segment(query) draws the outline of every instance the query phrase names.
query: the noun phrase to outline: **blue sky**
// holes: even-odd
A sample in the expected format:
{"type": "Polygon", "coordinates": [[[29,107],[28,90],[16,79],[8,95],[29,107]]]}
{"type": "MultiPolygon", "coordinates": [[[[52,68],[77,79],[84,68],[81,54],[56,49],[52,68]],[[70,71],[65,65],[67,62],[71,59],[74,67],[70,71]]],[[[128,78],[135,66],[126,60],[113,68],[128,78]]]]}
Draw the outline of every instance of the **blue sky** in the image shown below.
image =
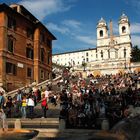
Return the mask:
{"type": "Polygon", "coordinates": [[[21,4],[26,8],[34,15],[56,36],[57,40],[53,42],[53,53],[57,53],[84,49],[91,48],[95,48],[96,46],[96,27],[97,23],[100,19],[102,16],[106,21],[108,24],[111,19],[113,22],[113,30],[114,34],[118,34],[118,21],[122,13],[124,13],[128,16],[131,26],[131,30],[132,44],[135,45],[139,45],[140,48],[140,0],[0,0],[0,3],[4,3],[8,4],[17,3],[21,4]]]}

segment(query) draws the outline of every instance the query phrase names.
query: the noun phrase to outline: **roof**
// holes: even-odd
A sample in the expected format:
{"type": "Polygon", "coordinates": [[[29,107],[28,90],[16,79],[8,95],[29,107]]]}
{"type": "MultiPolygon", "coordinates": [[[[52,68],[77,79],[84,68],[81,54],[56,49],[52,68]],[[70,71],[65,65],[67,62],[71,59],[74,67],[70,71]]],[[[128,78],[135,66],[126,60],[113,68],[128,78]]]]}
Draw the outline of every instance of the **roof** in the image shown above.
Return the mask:
{"type": "Polygon", "coordinates": [[[40,21],[36,23],[36,26],[40,25],[44,28],[45,28],[46,31],[52,36],[53,40],[57,40],[55,36],[47,29],[45,25],[43,25],[40,21]]]}
{"type": "Polygon", "coordinates": [[[123,12],[120,18],[121,19],[128,18],[123,12]]]}
{"type": "MultiPolygon", "coordinates": [[[[46,26],[42,24],[39,20],[30,13],[24,6],[20,5],[19,6],[23,9],[31,16],[32,20],[30,20],[31,22],[37,26],[39,25],[43,26],[44,29],[52,36],[53,40],[56,40],[56,37],[48,30],[46,26]]],[[[22,16],[28,20],[30,19],[28,18],[22,14],[14,10],[10,7],[4,3],[3,3],[1,4],[0,5],[0,12],[7,10],[9,10],[14,13],[18,14],[22,16]]],[[[18,4],[14,4],[17,5],[18,7],[18,4]]]]}
{"type": "Polygon", "coordinates": [[[55,55],[59,55],[72,53],[83,52],[85,51],[96,50],[96,48],[89,48],[87,49],[79,50],[71,51],[60,53],[53,54],[53,57],[55,55]]]}
{"type": "Polygon", "coordinates": [[[102,16],[101,19],[100,18],[99,23],[103,22],[101,23],[106,23],[106,22],[103,18],[102,16]]]}

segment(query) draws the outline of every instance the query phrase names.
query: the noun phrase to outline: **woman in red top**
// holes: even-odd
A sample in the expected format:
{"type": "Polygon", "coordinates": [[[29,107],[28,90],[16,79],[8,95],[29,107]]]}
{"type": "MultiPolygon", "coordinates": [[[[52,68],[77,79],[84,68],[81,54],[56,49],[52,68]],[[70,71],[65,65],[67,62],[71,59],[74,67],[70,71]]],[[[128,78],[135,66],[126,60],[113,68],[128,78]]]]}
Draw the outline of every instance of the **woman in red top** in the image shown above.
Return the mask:
{"type": "Polygon", "coordinates": [[[43,117],[46,118],[46,111],[48,110],[47,99],[45,96],[45,94],[43,94],[42,97],[41,104],[43,113],[43,117]]]}

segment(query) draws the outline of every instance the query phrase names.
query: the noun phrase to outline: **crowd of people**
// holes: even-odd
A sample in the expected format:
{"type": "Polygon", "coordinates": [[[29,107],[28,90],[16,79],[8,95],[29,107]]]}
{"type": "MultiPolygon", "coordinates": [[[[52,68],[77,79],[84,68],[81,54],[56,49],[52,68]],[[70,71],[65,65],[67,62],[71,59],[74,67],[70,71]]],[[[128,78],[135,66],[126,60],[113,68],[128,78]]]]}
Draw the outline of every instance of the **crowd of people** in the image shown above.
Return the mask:
{"type": "Polygon", "coordinates": [[[40,89],[37,87],[36,86],[32,87],[27,86],[22,90],[19,89],[17,93],[14,97],[4,95],[4,93],[2,92],[0,92],[0,108],[1,112],[5,113],[6,117],[9,118],[17,117],[24,118],[35,118],[39,116],[40,114],[41,113],[37,113],[36,115],[35,110],[34,112],[36,106],[40,105],[42,109],[42,113],[41,111],[42,116],[40,117],[44,118],[48,117],[46,115],[48,108],[48,102],[52,102],[55,106],[56,104],[56,96],[51,90],[51,86],[49,85],[47,85],[45,90],[44,91],[41,87],[40,89]]]}
{"type": "Polygon", "coordinates": [[[62,79],[58,82],[56,86],[58,86],[60,90],[58,91],[53,91],[55,90],[50,88],[52,87],[47,85],[45,90],[41,88],[40,89],[35,86],[33,87],[25,87],[24,90],[18,90],[17,94],[12,98],[11,96],[5,97],[1,91],[0,94],[0,104],[1,112],[5,113],[7,118],[15,117],[30,118],[34,118],[39,114],[35,114],[34,110],[37,105],[40,105],[42,109],[42,117],[46,118],[47,117],[46,113],[48,109],[48,103],[51,102],[55,106],[60,103],[60,114],[59,118],[65,120],[68,128],[101,128],[101,120],[107,119],[109,123],[111,129],[116,123],[125,118],[136,115],[140,112],[140,73],[123,73],[125,74],[120,73],[115,75],[111,75],[93,76],[91,73],[87,78],[83,78],[81,73],[72,73],[67,69],[65,69],[62,74],[62,79]],[[137,107],[137,111],[132,111],[137,107]]]}
{"type": "Polygon", "coordinates": [[[101,120],[105,119],[109,121],[110,128],[112,128],[117,122],[134,114],[135,113],[131,111],[135,108],[137,108],[137,113],[136,111],[135,115],[140,112],[140,87],[139,83],[140,77],[140,73],[128,73],[112,75],[97,76],[95,77],[91,74],[86,78],[82,78],[81,74],[76,73],[71,75],[67,70],[67,74],[64,74],[63,78],[59,84],[60,85],[61,85],[62,92],[60,94],[61,109],[60,114],[60,119],[65,119],[66,121],[67,127],[86,128],[100,128],[101,126],[101,120]]]}

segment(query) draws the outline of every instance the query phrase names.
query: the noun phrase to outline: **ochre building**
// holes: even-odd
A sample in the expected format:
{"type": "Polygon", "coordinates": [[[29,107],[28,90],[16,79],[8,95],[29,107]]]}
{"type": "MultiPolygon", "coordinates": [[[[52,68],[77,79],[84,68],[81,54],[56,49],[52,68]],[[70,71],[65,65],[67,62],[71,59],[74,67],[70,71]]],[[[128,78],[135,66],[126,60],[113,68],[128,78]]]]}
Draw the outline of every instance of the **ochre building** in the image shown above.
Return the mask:
{"type": "Polygon", "coordinates": [[[35,81],[39,83],[47,79],[51,78],[52,66],[52,40],[56,40],[55,36],[36,18],[26,9],[21,5],[14,4],[9,6],[5,4],[1,4],[0,7],[0,65],[0,84],[8,91],[10,91],[29,84],[35,81]]]}

